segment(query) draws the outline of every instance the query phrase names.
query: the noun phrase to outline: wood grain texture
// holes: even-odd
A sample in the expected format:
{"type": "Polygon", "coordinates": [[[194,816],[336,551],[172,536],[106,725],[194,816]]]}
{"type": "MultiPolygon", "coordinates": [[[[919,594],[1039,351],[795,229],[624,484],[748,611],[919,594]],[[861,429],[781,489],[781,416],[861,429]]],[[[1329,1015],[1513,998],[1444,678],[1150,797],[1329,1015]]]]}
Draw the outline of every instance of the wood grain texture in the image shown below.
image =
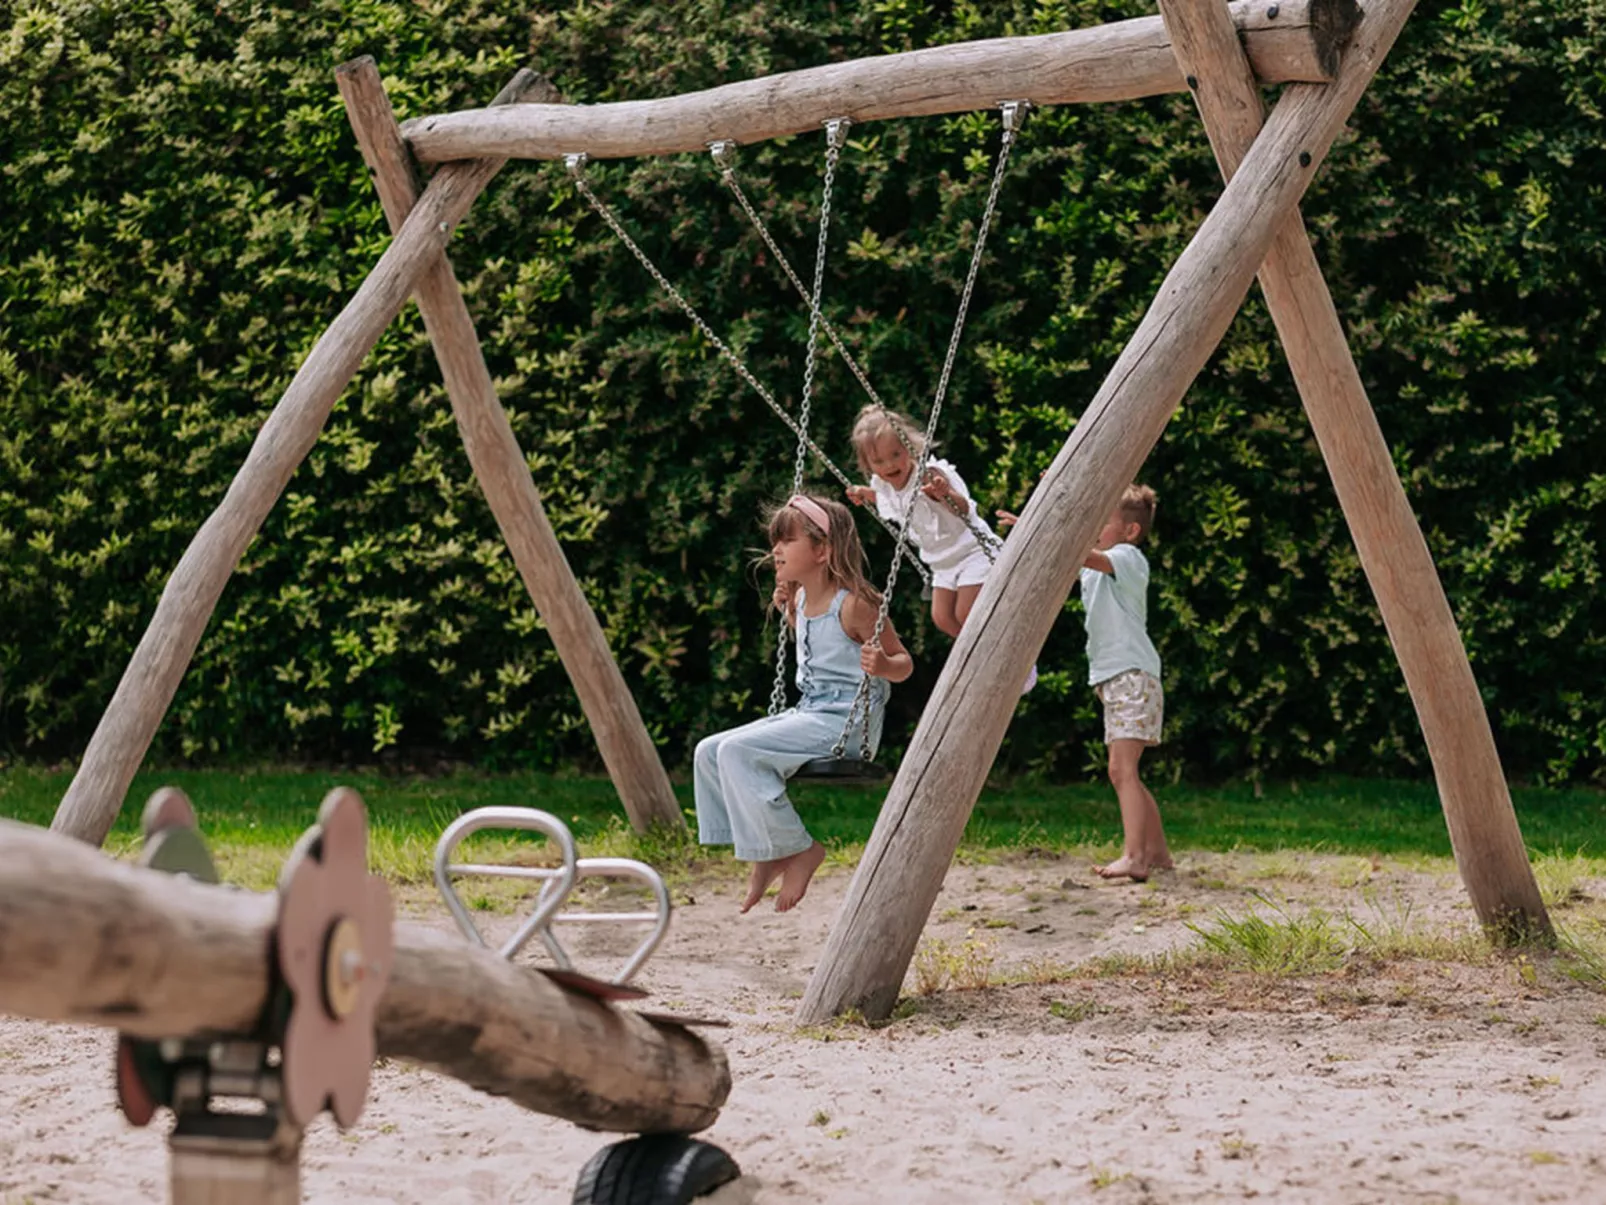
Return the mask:
{"type": "MultiPolygon", "coordinates": [[[[1496,937],[1516,939],[1550,932],[1550,923],[1529,862],[1489,722],[1451,607],[1345,339],[1341,321],[1297,209],[1278,230],[1259,273],[1260,282],[1363,566],[1405,677],[1427,743],[1461,877],[1482,924],[1496,937]]],[[[1196,81],[1194,96],[1224,178],[1230,179],[1264,125],[1264,107],[1224,3],[1158,0],[1182,71],[1196,81]]]]}
{"type": "MultiPolygon", "coordinates": [[[[815,130],[827,119],[844,116],[862,121],[993,109],[1002,100],[1027,99],[1038,105],[1128,100],[1185,89],[1161,19],[1150,17],[1052,34],[956,44],[787,72],[675,97],[589,106],[535,106],[424,117],[403,124],[403,133],[421,162],[436,162],[483,155],[548,159],[579,151],[600,158],[701,151],[716,138],[748,143],[815,130]]],[[[1338,44],[1354,21],[1355,0],[1295,0],[1273,4],[1259,0],[1232,4],[1232,14],[1261,83],[1320,82],[1331,78],[1338,44]]]]}
{"type": "MultiPolygon", "coordinates": [[[[269,949],[278,907],[277,896],[212,886],[111,860],[79,841],[0,819],[0,1012],[29,1018],[115,1027],[128,1035],[152,1039],[249,1030],[263,1011],[269,991],[269,949]]],[[[378,1054],[419,1063],[531,1109],[599,1129],[621,1132],[695,1132],[712,1124],[730,1091],[730,1074],[722,1049],[678,1025],[614,1008],[450,934],[404,922],[395,927],[395,962],[375,1020],[378,1054]]]]}
{"type": "Polygon", "coordinates": [[[1290,85],[1218,202],[1163,282],[1142,322],[1033,494],[956,642],[905,756],[799,1010],[800,1020],[817,1021],[856,1007],[872,1019],[889,1015],[933,902],[1014,710],[1019,685],[1059,614],[1087,550],[1237,312],[1276,232],[1282,227],[1406,20],[1415,0],[1372,0],[1334,83],[1290,85]]]}
{"type": "MultiPolygon", "coordinates": [[[[684,831],[685,824],[666,772],[599,623],[580,588],[550,522],[488,370],[472,319],[448,258],[442,253],[424,267],[415,284],[415,297],[433,345],[468,458],[530,596],[573,683],[601,756],[636,832],[656,825],[684,831]]],[[[392,229],[400,229],[420,197],[413,166],[373,59],[361,58],[341,66],[335,75],[352,125],[392,229]]],[[[512,104],[529,88],[548,85],[527,71],[525,80],[498,100],[512,104]]]]}

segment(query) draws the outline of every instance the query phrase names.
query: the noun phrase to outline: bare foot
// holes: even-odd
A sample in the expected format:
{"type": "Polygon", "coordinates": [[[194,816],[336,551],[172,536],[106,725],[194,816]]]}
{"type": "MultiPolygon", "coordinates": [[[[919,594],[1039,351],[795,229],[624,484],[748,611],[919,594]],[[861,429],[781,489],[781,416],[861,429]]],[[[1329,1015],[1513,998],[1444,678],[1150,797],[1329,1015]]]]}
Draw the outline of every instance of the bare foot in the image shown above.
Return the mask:
{"type": "Polygon", "coordinates": [[[782,874],[788,859],[779,859],[770,861],[757,861],[752,863],[747,894],[739,909],[742,914],[748,913],[762,898],[770,885],[782,874]]]}
{"type": "Polygon", "coordinates": [[[1124,855],[1118,859],[1104,866],[1097,866],[1093,869],[1101,878],[1108,879],[1126,878],[1133,882],[1143,882],[1147,880],[1150,867],[1129,855],[1124,855]]]}
{"type": "Polygon", "coordinates": [[[777,896],[776,909],[779,913],[789,911],[801,901],[814,874],[825,858],[825,848],[816,840],[808,849],[785,860],[780,864],[783,868],[781,887],[777,896]]]}
{"type": "Polygon", "coordinates": [[[1174,870],[1175,866],[1174,862],[1168,853],[1149,859],[1149,866],[1150,870],[1174,870]]]}

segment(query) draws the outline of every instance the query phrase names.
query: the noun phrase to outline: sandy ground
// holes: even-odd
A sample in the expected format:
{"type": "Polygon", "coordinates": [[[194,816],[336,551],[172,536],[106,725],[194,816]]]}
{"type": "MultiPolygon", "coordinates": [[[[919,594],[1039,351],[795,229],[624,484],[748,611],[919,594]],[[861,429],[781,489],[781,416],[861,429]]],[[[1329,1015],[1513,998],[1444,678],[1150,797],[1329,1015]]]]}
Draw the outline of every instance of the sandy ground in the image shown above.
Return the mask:
{"type": "MultiPolygon", "coordinates": [[[[1093,975],[916,996],[902,1019],[878,1030],[848,1023],[800,1031],[790,1017],[847,887],[847,872],[827,868],[797,913],[735,915],[735,879],[681,886],[672,934],[640,978],[658,1008],[723,1017],[735,1089],[710,1138],[732,1153],[746,1173],[717,1202],[1211,1202],[1257,1198],[1281,1202],[1606,1202],[1606,997],[1546,968],[1499,958],[1483,963],[1359,960],[1330,974],[1291,980],[1217,971],[1093,975]]],[[[1191,855],[1146,887],[1099,884],[1080,859],[1015,857],[1006,864],[955,866],[937,900],[919,967],[972,974],[1042,981],[1052,965],[1184,947],[1221,911],[1321,906],[1378,927],[1469,930],[1472,919],[1452,876],[1354,859],[1191,855]]],[[[313,1202],[378,1201],[423,1205],[569,1201],[577,1171],[609,1139],[487,1097],[432,1074],[389,1064],[377,1070],[362,1122],[346,1134],[323,1122],[307,1135],[304,1198],[313,1202]]],[[[167,1161],[161,1129],[131,1130],[113,1106],[110,1034],[0,1019],[0,1203],[162,1201],[167,1161]]],[[[444,909],[418,896],[404,908],[445,925],[444,909]]],[[[512,926],[512,916],[490,916],[489,929],[512,926]]]]}

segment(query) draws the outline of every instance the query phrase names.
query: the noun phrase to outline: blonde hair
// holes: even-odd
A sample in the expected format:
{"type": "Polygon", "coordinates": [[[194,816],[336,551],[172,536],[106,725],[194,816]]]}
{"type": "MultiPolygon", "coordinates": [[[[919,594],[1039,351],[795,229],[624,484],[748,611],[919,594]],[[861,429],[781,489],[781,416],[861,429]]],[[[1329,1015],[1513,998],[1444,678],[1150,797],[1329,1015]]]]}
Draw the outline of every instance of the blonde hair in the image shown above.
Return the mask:
{"type": "MultiPolygon", "coordinates": [[[[826,533],[800,510],[785,502],[767,508],[764,518],[768,543],[772,549],[775,543],[804,533],[816,546],[825,545],[828,550],[826,566],[828,576],[832,584],[879,607],[882,595],[868,580],[866,558],[852,514],[843,503],[822,496],[803,495],[823,509],[828,516],[830,531],[826,533]]],[[[771,560],[773,553],[767,550],[760,559],[765,565],[771,560]]]]}
{"type": "Polygon", "coordinates": [[[867,476],[872,476],[869,460],[872,447],[883,435],[891,434],[911,449],[911,457],[917,457],[927,448],[924,432],[908,415],[874,404],[864,406],[856,418],[851,437],[859,469],[867,476]]]}
{"type": "Polygon", "coordinates": [[[1118,505],[1119,512],[1124,522],[1136,524],[1141,528],[1135,543],[1140,543],[1146,538],[1153,524],[1157,503],[1157,495],[1151,487],[1135,483],[1126,487],[1118,505]]]}

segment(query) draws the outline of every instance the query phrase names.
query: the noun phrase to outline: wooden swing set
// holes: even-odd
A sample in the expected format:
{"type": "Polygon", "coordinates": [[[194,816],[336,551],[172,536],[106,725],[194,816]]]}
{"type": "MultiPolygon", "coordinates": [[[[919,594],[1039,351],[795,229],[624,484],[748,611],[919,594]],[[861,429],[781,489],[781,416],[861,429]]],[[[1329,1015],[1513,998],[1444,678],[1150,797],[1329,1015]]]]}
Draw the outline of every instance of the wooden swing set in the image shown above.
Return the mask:
{"type": "Polygon", "coordinates": [[[869,1018],[890,1013],[941,882],[993,762],[1026,675],[1064,604],[1085,550],[1229,326],[1257,274],[1423,728],[1461,876],[1480,922],[1500,940],[1550,933],[1477,686],[1432,558],[1398,478],[1298,212],[1299,199],[1414,8],[1414,0],[1159,0],[1159,16],[1043,36],[991,40],[816,67],[670,98],[590,106],[561,104],[536,75],[521,71],[488,108],[397,123],[371,59],[340,67],[338,85],[395,237],[308,356],[262,428],[233,484],[176,567],[56,815],[53,828],[92,843],[103,842],[233,569],[382,331],[415,296],[431,338],[471,465],[579,697],[605,764],[635,827],[683,824],[662,765],[629,691],[558,544],[495,390],[445,248],[473,202],[509,158],[623,157],[692,152],[813,131],[835,118],[856,122],[991,109],[1010,97],[1040,105],[1128,100],[1187,90],[1194,98],[1227,185],[1026,506],[949,658],[898,772],[799,1012],[809,1022],[858,1007],[869,1018]],[[1284,86],[1268,115],[1260,89],[1284,86]],[[417,164],[436,166],[425,188],[417,182],[417,164]]]}

